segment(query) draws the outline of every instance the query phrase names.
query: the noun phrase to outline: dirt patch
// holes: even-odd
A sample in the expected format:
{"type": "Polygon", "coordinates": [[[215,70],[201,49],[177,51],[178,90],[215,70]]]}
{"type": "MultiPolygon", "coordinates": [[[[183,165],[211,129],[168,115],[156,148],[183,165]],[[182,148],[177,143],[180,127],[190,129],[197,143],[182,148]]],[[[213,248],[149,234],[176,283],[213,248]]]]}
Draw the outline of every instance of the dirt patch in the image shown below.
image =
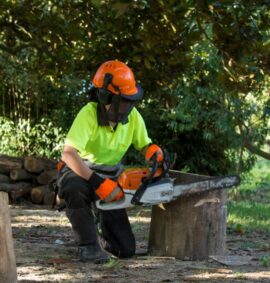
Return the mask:
{"type": "Polygon", "coordinates": [[[15,243],[15,248],[17,263],[18,282],[22,283],[47,282],[72,282],[76,283],[93,282],[116,282],[121,283],[132,282],[153,282],[157,283],[168,282],[270,282],[270,254],[269,235],[263,235],[256,232],[242,235],[238,232],[230,231],[227,237],[227,256],[222,258],[211,258],[205,261],[183,261],[168,257],[151,257],[144,253],[147,249],[147,244],[150,221],[150,209],[138,208],[130,210],[129,215],[133,230],[137,240],[137,249],[141,254],[127,260],[114,260],[108,264],[102,265],[96,265],[89,263],[82,263],[77,260],[77,249],[74,242],[70,225],[63,212],[57,212],[43,206],[34,206],[30,204],[16,206],[10,206],[12,227],[15,243]]]}

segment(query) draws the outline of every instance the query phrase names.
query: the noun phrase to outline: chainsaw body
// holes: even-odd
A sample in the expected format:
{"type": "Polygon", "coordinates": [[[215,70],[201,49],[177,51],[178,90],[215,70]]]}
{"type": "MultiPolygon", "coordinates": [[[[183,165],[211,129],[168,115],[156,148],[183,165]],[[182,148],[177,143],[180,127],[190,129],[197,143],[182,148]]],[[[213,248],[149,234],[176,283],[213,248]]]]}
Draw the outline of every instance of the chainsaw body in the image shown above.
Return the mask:
{"type": "Polygon", "coordinates": [[[121,173],[118,179],[119,188],[120,186],[124,192],[124,196],[120,200],[107,203],[100,201],[100,200],[96,202],[97,208],[104,210],[108,210],[125,208],[132,207],[137,204],[144,205],[151,205],[168,202],[172,201],[173,195],[173,180],[167,176],[164,176],[163,168],[156,168],[153,173],[153,169],[145,168],[128,168],[121,173]]]}

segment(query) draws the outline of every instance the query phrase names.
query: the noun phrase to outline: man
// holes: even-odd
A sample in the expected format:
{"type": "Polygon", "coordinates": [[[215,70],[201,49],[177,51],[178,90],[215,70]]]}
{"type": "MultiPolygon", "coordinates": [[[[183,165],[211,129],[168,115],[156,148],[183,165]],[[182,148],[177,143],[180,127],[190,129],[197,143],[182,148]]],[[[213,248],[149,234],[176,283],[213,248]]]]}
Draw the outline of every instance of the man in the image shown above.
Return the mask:
{"type": "Polygon", "coordinates": [[[66,214],[72,226],[76,240],[79,246],[79,256],[81,261],[88,261],[98,263],[102,263],[109,260],[108,252],[116,256],[124,258],[133,256],[135,252],[135,239],[131,229],[127,214],[125,209],[106,211],[100,211],[101,217],[102,240],[105,252],[101,247],[98,239],[95,222],[90,208],[90,203],[98,199],[108,202],[118,200],[124,197],[123,192],[117,183],[117,178],[121,171],[121,160],[131,144],[139,151],[143,152],[148,161],[156,154],[160,162],[163,158],[162,150],[156,145],[151,144],[151,140],[148,136],[144,121],[134,105],[142,98],[142,89],[136,82],[132,71],[127,65],[119,61],[107,61],[100,66],[93,79],[91,92],[92,101],[82,108],[75,119],[67,135],[61,159],[64,165],[60,170],[58,179],[59,189],[59,196],[66,201],[66,214]]]}

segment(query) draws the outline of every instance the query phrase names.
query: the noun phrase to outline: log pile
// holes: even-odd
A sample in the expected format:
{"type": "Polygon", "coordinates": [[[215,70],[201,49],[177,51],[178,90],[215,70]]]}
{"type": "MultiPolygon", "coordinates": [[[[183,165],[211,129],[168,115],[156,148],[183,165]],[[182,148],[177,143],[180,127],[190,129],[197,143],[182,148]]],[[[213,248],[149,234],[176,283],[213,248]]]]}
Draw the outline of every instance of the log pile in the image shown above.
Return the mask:
{"type": "Polygon", "coordinates": [[[23,158],[12,157],[8,156],[0,155],[0,190],[8,193],[11,202],[15,202],[22,197],[29,197],[32,202],[36,204],[40,204],[51,205],[54,199],[54,194],[49,188],[49,183],[57,177],[56,161],[44,158],[41,158],[30,156],[23,158]]]}

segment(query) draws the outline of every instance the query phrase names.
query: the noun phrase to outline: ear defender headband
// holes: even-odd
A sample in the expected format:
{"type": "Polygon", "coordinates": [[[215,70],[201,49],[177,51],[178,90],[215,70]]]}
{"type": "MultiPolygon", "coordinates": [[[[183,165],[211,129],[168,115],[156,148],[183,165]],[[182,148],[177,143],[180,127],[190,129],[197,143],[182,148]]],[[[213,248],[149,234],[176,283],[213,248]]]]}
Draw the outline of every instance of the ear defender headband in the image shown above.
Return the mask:
{"type": "Polygon", "coordinates": [[[104,77],[104,80],[102,88],[97,89],[97,97],[99,102],[104,105],[110,104],[112,100],[113,94],[107,89],[108,85],[112,82],[113,76],[112,74],[108,73],[106,73],[104,77]]]}

